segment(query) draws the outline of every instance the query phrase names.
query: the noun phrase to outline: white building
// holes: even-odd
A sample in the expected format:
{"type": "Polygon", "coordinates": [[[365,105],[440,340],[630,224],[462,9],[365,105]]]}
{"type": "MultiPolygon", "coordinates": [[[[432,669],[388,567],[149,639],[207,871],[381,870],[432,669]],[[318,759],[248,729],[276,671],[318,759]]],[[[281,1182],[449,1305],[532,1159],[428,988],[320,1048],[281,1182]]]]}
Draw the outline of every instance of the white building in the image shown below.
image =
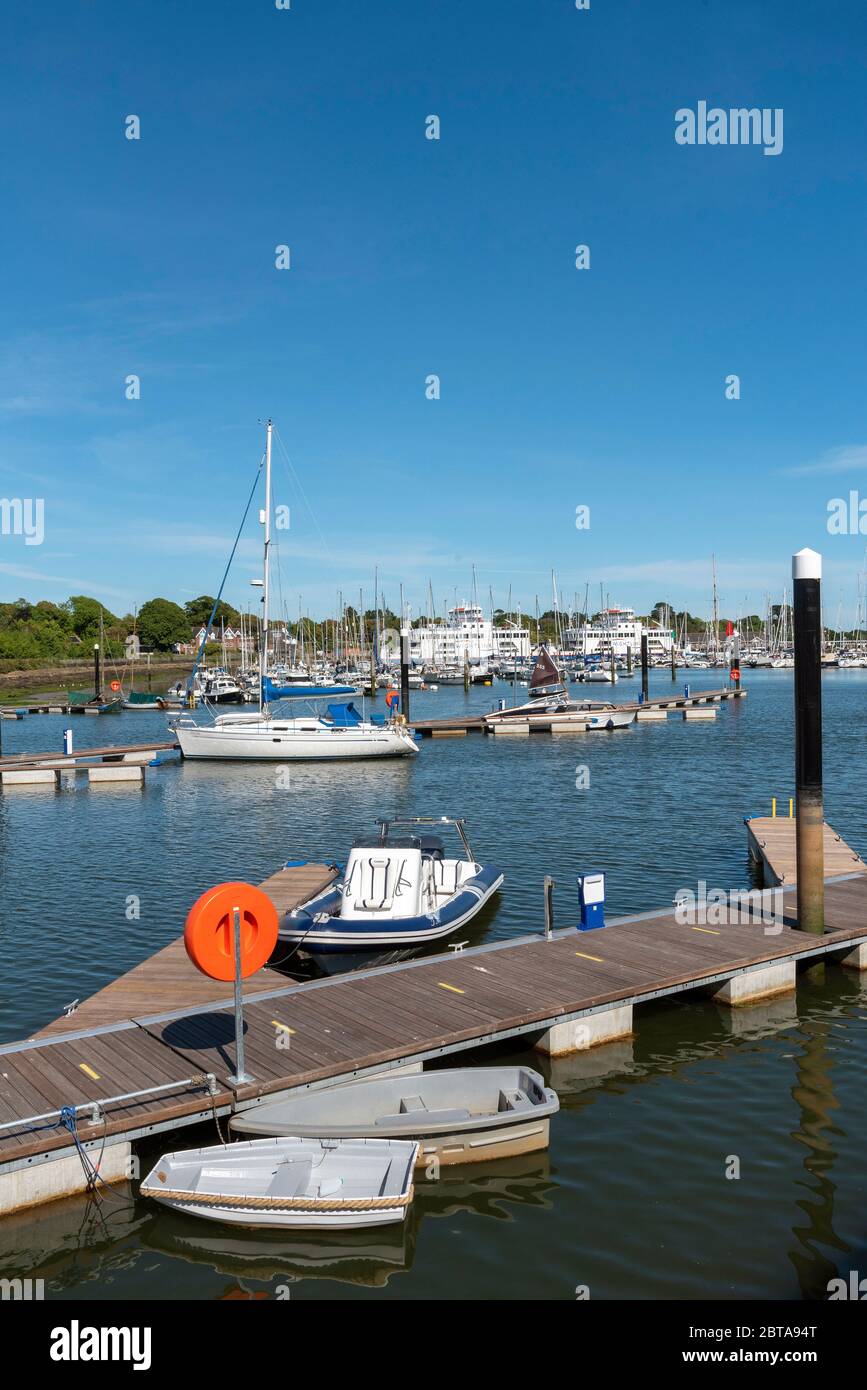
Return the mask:
{"type": "Polygon", "coordinates": [[[640,657],[642,634],[647,633],[649,658],[669,658],[672,644],[671,631],[656,624],[644,625],[630,608],[610,608],[603,611],[598,621],[575,627],[568,627],[564,632],[564,647],[585,657],[604,656],[626,657],[630,647],[636,662],[640,657]]]}
{"type": "MultiPolygon", "coordinates": [[[[482,666],[507,660],[528,660],[531,652],[530,631],[512,623],[496,626],[484,616],[481,606],[459,605],[449,610],[445,623],[424,625],[410,629],[410,660],[413,665],[462,667],[467,657],[471,666],[482,666]]],[[[381,637],[380,658],[385,665],[400,661],[400,635],[392,628],[381,637]]]]}

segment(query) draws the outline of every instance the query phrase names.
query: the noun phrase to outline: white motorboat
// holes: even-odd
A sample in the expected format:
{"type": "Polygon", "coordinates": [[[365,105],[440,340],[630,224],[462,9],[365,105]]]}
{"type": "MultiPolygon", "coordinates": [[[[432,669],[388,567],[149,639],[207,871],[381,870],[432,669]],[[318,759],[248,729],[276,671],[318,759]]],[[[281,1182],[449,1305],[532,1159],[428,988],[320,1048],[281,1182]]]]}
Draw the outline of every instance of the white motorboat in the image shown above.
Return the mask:
{"type": "Polygon", "coordinates": [[[400,713],[387,721],[367,719],[350,703],[329,705],[325,716],[316,712],[315,702],[346,692],[350,696],[356,692],[350,687],[277,687],[276,692],[269,675],[269,605],[271,525],[271,457],[272,423],[269,419],[266,429],[265,468],[265,505],[261,517],[264,527],[263,617],[257,692],[258,710],[219,715],[207,723],[199,723],[187,714],[170,723],[185,759],[280,761],[352,759],[407,756],[419,750],[405,721],[400,713]],[[313,712],[305,717],[286,717],[273,713],[269,698],[279,702],[286,698],[303,698],[314,703],[313,712]]]}
{"type": "Polygon", "coordinates": [[[515,719],[527,722],[531,727],[535,724],[549,725],[553,718],[578,728],[595,729],[611,729],[629,726],[635,719],[635,711],[623,709],[608,702],[585,700],[579,702],[571,699],[560,677],[560,672],[544,645],[535,664],[529,690],[530,700],[522,704],[499,709],[483,716],[484,724],[488,727],[515,719]]]}
{"type": "Polygon", "coordinates": [[[251,1228],[353,1228],[403,1222],[413,1195],[413,1175],[418,1145],[410,1140],[374,1139],[337,1140],[333,1139],[290,1137],[249,1141],[164,1154],[140,1185],[140,1193],[173,1209],[213,1221],[251,1228]]]}
{"type": "Polygon", "coordinates": [[[341,971],[386,961],[401,959],[426,946],[440,942],[471,921],[500,888],[504,876],[498,868],[475,861],[462,819],[441,816],[377,820],[378,832],[357,840],[350,850],[343,876],[281,919],[274,964],[281,964],[281,947],[290,946],[300,950],[326,972],[341,971]],[[449,828],[459,837],[464,857],[446,857],[440,833],[449,828]]]}

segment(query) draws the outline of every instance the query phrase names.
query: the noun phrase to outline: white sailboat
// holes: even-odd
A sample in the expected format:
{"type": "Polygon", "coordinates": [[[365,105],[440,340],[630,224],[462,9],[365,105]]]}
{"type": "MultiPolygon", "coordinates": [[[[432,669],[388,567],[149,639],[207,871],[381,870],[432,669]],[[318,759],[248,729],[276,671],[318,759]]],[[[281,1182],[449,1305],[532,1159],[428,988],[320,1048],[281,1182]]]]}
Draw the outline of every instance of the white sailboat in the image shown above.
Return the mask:
{"type": "MultiPolygon", "coordinates": [[[[352,703],[330,704],[325,715],[314,712],[302,717],[286,717],[272,714],[268,701],[269,588],[271,531],[271,456],[272,422],[268,420],[266,432],[265,469],[265,506],[260,516],[264,529],[263,616],[259,658],[258,710],[217,715],[209,724],[198,723],[190,716],[183,716],[171,724],[185,759],[198,759],[295,761],[299,760],[344,759],[405,756],[417,753],[418,747],[401,715],[385,723],[362,718],[352,703]]],[[[318,695],[305,692],[305,699],[335,698],[326,688],[318,695]]]]}

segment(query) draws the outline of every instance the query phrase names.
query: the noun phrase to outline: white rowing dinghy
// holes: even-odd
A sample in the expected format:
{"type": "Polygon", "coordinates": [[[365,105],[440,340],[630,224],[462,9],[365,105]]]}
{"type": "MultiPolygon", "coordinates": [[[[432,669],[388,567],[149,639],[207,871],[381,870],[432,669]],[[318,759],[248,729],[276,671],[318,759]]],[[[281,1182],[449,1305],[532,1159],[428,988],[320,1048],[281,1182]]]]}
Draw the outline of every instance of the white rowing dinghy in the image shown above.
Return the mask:
{"type": "Polygon", "coordinates": [[[150,1197],[174,1209],[214,1221],[255,1228],[353,1228],[403,1222],[413,1195],[413,1173],[418,1145],[408,1140],[372,1139],[345,1140],[285,1137],[222,1145],[164,1155],[140,1185],[140,1195],[150,1197]]]}

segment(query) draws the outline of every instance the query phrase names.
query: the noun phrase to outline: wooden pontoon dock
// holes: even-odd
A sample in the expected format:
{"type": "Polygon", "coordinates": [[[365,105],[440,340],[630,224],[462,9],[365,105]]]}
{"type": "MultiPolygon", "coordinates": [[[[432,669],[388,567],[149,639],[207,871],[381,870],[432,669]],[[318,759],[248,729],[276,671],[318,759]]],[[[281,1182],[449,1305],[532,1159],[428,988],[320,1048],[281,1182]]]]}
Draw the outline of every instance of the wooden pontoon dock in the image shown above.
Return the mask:
{"type": "MultiPolygon", "coordinates": [[[[76,1133],[107,1181],[124,1177],[134,1141],[274,1098],[520,1036],[554,1056],[630,1035],[635,1006],[669,995],[702,989],[724,1005],[746,1004],[795,989],[797,965],[826,957],[860,970],[867,969],[867,877],[862,868],[826,882],[826,931],[822,937],[796,931],[796,897],[791,887],[778,890],[786,907],[781,920],[763,920],[758,891],[747,906],[739,893],[726,926],[691,919],[670,908],[624,918],[596,931],[541,933],[298,985],[269,969],[245,985],[245,1050],[253,1083],[232,1087],[235,1049],[230,989],[194,976],[178,942],[170,945],[29,1040],[0,1046],[0,1213],[85,1188],[81,1161],[59,1111],[77,1106],[76,1133]]],[[[283,913],[334,872],[329,865],[290,865],[263,884],[283,913]]]]}
{"type": "Polygon", "coordinates": [[[0,757],[0,785],[4,788],[39,785],[60,788],[64,778],[85,772],[91,782],[101,783],[133,782],[142,783],[146,766],[157,766],[167,760],[159,755],[179,751],[179,744],[172,740],[137,744],[115,745],[93,748],[80,748],[67,754],[54,752],[24,754],[0,757]]]}
{"type": "MultiPolygon", "coordinates": [[[[746,698],[746,689],[732,687],[715,690],[697,690],[689,695],[673,695],[649,700],[643,703],[636,701],[617,703],[605,701],[601,691],[596,692],[596,687],[585,687],[577,700],[587,699],[599,703],[611,703],[615,711],[636,713],[656,711],[666,714],[674,711],[686,712],[702,707],[715,706],[727,701],[746,698]]],[[[411,726],[421,737],[460,737],[469,732],[489,732],[489,727],[485,721],[485,714],[477,713],[438,719],[410,719],[411,726]]],[[[536,732],[551,732],[551,726],[561,724],[568,715],[553,713],[547,714],[531,712],[530,729],[536,732]]],[[[497,709],[484,713],[497,714],[497,709]]]]}
{"type": "MultiPolygon", "coordinates": [[[[795,885],[797,877],[795,822],[794,817],[753,817],[745,819],[750,856],[761,866],[764,880],[768,885],[795,885]]],[[[867,863],[825,822],[823,830],[824,838],[824,865],[826,878],[840,875],[867,874],[867,863]]]]}

